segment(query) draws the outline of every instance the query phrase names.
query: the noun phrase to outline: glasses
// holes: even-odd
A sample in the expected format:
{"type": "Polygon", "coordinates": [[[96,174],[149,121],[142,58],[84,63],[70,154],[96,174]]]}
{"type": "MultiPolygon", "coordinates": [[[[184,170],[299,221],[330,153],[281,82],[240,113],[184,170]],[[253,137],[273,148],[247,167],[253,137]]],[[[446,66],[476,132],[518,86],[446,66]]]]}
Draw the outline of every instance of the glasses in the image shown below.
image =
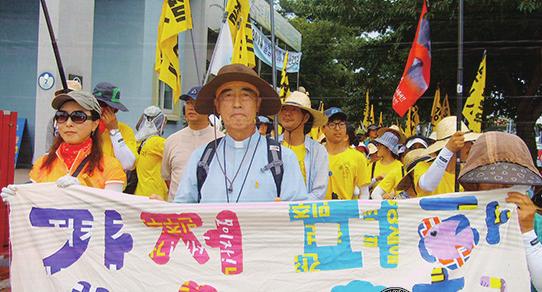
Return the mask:
{"type": "Polygon", "coordinates": [[[334,122],[330,123],[327,123],[328,127],[336,129],[341,129],[346,128],[346,123],[344,122],[334,122]]]}
{"type": "Polygon", "coordinates": [[[72,122],[76,123],[77,124],[81,124],[83,123],[89,119],[89,114],[88,116],[85,112],[79,111],[74,111],[70,113],[68,113],[64,111],[56,111],[54,119],[55,119],[57,123],[64,123],[70,118],[72,122]]]}

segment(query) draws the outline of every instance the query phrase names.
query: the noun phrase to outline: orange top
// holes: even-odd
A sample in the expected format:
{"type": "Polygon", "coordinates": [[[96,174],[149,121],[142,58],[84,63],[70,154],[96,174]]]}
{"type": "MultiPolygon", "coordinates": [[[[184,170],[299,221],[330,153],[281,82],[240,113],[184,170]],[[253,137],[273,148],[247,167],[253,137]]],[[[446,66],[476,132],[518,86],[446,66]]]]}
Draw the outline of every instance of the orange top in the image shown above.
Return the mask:
{"type": "MultiPolygon", "coordinates": [[[[104,189],[107,183],[119,183],[126,184],[126,175],[120,162],[116,159],[110,156],[104,154],[100,164],[104,170],[100,170],[96,167],[90,175],[85,172],[88,165],[84,167],[77,177],[81,185],[97,188],[104,189]]],[[[35,183],[48,182],[53,182],[62,177],[68,174],[72,174],[77,168],[85,157],[89,155],[92,149],[88,148],[79,152],[71,168],[69,170],[57,149],[56,153],[57,159],[54,160],[51,166],[50,170],[44,169],[40,169],[47,155],[42,156],[37,160],[29,174],[30,179],[35,183]]]]}

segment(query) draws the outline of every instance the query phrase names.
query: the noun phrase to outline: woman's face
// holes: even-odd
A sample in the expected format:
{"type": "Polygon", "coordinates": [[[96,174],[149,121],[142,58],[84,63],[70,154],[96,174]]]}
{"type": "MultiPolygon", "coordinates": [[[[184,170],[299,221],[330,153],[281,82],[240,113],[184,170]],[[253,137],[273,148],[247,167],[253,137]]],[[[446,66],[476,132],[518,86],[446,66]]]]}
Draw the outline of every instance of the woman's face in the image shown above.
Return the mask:
{"type": "Polygon", "coordinates": [[[81,123],[74,123],[70,117],[64,122],[59,122],[57,119],[57,124],[60,135],[64,142],[71,144],[79,144],[85,141],[98,126],[99,122],[98,120],[92,122],[91,116],[91,112],[85,109],[78,104],[74,101],[68,101],[62,105],[59,111],[63,111],[69,114],[78,111],[85,113],[87,116],[87,120],[81,123]]]}
{"type": "Polygon", "coordinates": [[[378,157],[381,158],[386,157],[391,154],[391,151],[385,146],[381,144],[378,144],[377,147],[378,151],[377,152],[378,157]]]}

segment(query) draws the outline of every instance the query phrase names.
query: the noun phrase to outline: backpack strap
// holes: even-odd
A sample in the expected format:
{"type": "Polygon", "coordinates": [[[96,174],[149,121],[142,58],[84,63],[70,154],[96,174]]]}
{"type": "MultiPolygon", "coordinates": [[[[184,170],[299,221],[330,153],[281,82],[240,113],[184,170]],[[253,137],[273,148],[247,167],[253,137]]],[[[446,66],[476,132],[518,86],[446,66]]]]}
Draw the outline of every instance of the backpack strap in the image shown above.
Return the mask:
{"type": "Polygon", "coordinates": [[[374,175],[376,166],[376,162],[372,162],[371,165],[371,181],[374,177],[374,175]]]}
{"type": "Polygon", "coordinates": [[[77,177],[83,169],[88,163],[89,159],[90,161],[90,156],[88,156],[84,158],[73,173],[72,175],[73,177],[77,177]]]}
{"type": "Polygon", "coordinates": [[[404,166],[401,166],[401,169],[402,177],[406,176],[405,175],[405,171],[404,166]]]}
{"type": "Polygon", "coordinates": [[[198,196],[197,203],[200,203],[201,199],[201,190],[204,183],[207,177],[209,170],[209,166],[216,152],[216,148],[219,144],[222,139],[222,137],[208,143],[197,165],[197,178],[198,196]]]}
{"type": "Polygon", "coordinates": [[[277,193],[277,198],[280,198],[281,188],[283,178],[284,170],[282,158],[281,147],[280,143],[275,140],[269,136],[266,136],[267,143],[268,149],[267,148],[268,160],[268,164],[261,169],[262,173],[267,170],[271,170],[276,187],[277,193]]]}

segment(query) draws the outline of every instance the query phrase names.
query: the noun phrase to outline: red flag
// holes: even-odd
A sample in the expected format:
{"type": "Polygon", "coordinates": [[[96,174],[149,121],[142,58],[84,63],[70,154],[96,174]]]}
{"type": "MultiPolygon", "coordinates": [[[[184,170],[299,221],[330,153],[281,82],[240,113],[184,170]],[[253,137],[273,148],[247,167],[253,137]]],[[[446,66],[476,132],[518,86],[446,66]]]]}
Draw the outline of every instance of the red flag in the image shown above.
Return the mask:
{"type": "Polygon", "coordinates": [[[430,80],[431,54],[430,29],[427,14],[427,10],[426,1],[424,0],[422,11],[415,36],[403,74],[399,84],[393,96],[392,105],[394,110],[402,117],[408,110],[424,93],[428,89],[430,80]]]}

